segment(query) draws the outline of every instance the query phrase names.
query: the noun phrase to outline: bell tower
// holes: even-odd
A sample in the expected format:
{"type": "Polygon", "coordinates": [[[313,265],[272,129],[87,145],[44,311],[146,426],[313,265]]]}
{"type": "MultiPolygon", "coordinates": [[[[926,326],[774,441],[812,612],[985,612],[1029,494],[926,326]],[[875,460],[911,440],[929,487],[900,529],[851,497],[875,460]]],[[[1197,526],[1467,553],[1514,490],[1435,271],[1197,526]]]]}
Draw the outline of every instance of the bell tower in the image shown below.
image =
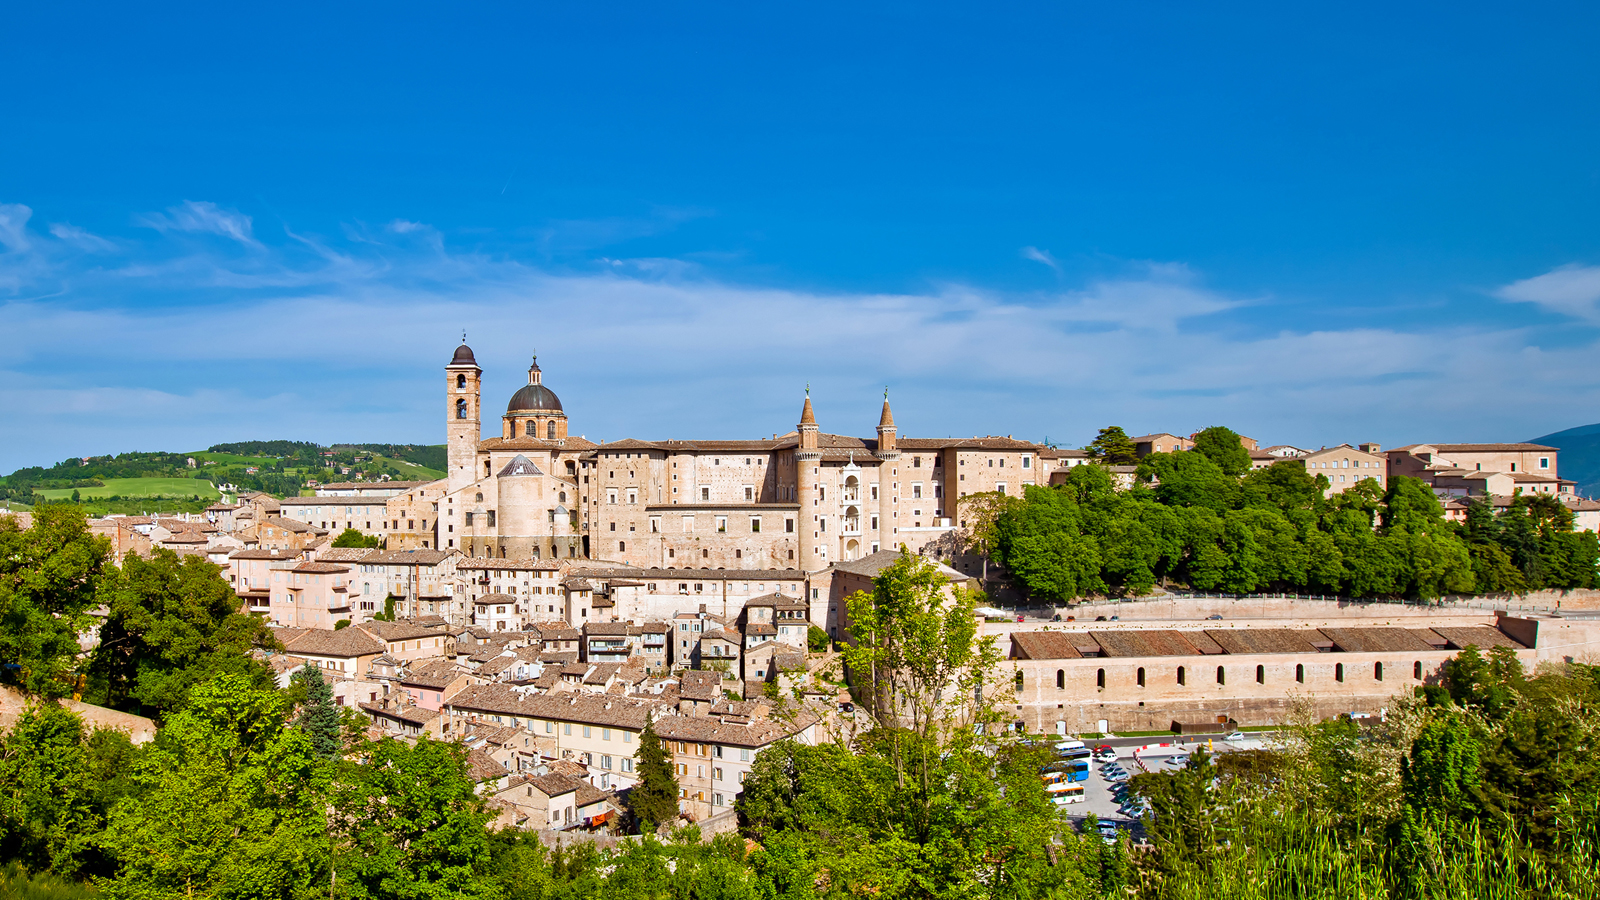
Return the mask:
{"type": "Polygon", "coordinates": [[[897,429],[891,411],[886,387],[880,422],[877,428],[878,441],[875,455],[879,460],[879,527],[877,535],[880,550],[898,550],[897,522],[895,498],[897,494],[897,468],[901,455],[897,448],[897,429]]]}
{"type": "Polygon", "coordinates": [[[795,452],[798,498],[800,505],[798,526],[796,537],[799,544],[798,562],[801,572],[809,572],[817,569],[816,546],[821,536],[817,528],[817,518],[820,506],[817,494],[817,486],[820,479],[818,471],[822,455],[818,445],[818,428],[809,394],[808,385],[799,426],[797,426],[798,444],[795,452]]]}
{"type": "Polygon", "coordinates": [[[464,334],[463,341],[446,367],[447,383],[447,430],[448,490],[454,492],[475,481],[477,462],[477,446],[481,439],[481,368],[477,365],[472,349],[466,344],[464,334]]]}

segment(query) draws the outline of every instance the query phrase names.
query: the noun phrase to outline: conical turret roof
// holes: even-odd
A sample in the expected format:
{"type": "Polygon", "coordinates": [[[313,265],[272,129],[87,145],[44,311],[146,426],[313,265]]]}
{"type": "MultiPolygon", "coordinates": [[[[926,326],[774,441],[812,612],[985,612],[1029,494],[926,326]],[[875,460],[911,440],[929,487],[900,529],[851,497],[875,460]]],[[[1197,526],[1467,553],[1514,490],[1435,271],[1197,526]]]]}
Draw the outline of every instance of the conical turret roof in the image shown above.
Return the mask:
{"type": "Polygon", "coordinates": [[[814,414],[813,408],[808,394],[805,398],[800,425],[808,425],[815,426],[817,423],[814,414]]]}
{"type": "Polygon", "coordinates": [[[893,418],[889,402],[886,398],[883,404],[880,420],[878,427],[879,429],[892,428],[896,427],[893,418]]]}

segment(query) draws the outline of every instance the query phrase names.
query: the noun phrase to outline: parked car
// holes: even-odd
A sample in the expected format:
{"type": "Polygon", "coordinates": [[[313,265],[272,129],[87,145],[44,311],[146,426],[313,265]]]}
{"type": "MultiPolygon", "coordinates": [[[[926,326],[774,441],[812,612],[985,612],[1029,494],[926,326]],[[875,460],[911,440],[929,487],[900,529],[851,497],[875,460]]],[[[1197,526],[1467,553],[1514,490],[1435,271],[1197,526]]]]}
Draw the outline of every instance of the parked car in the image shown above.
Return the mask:
{"type": "Polygon", "coordinates": [[[1208,620],[1222,620],[1223,616],[1219,614],[1215,614],[1208,616],[1208,620]]]}
{"type": "Polygon", "coordinates": [[[1096,762],[1105,763],[1117,761],[1118,757],[1114,751],[1108,749],[1106,750],[1096,750],[1093,757],[1096,762]]]}
{"type": "Polygon", "coordinates": [[[1228,734],[1223,739],[1228,742],[1241,742],[1247,740],[1247,736],[1244,732],[1235,731],[1228,734]]]}

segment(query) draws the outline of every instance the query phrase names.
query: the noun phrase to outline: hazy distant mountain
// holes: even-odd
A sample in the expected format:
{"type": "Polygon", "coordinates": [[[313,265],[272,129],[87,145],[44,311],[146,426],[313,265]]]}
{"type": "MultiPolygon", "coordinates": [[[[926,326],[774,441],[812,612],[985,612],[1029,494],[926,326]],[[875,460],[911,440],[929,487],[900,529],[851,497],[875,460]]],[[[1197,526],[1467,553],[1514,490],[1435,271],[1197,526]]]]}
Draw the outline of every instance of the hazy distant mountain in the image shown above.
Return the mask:
{"type": "Polygon", "coordinates": [[[1600,495],[1600,423],[1572,428],[1532,439],[1532,442],[1557,447],[1560,451],[1558,466],[1560,476],[1577,482],[1577,493],[1591,497],[1600,495]]]}

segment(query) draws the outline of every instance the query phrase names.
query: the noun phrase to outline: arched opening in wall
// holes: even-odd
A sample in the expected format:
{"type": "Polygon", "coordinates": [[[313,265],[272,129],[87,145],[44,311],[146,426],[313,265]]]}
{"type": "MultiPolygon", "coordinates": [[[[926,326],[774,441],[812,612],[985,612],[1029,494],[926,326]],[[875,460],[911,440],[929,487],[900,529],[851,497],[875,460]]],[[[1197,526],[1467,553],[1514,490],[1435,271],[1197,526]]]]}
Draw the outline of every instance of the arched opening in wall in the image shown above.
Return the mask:
{"type": "Polygon", "coordinates": [[[1177,669],[1176,678],[1177,684],[1181,686],[1186,684],[1186,672],[1185,667],[1179,666],[1177,669]]]}
{"type": "Polygon", "coordinates": [[[1414,662],[1413,676],[1414,680],[1422,680],[1423,674],[1423,670],[1421,661],[1414,662]]]}
{"type": "Polygon", "coordinates": [[[553,419],[547,423],[547,440],[556,440],[557,436],[557,426],[555,421],[553,419]]]}
{"type": "Polygon", "coordinates": [[[475,493],[475,502],[483,502],[483,494],[480,492],[475,493]]]}
{"type": "Polygon", "coordinates": [[[565,504],[567,497],[565,491],[559,492],[559,496],[558,503],[565,504]]]}
{"type": "Polygon", "coordinates": [[[487,478],[491,473],[491,463],[488,459],[484,463],[484,474],[487,478]]]}
{"type": "Polygon", "coordinates": [[[524,435],[530,437],[537,437],[537,423],[533,420],[527,420],[524,424],[524,435]]]}
{"type": "Polygon", "coordinates": [[[1335,675],[1336,681],[1342,683],[1344,680],[1344,667],[1342,663],[1338,663],[1335,668],[1335,675]]]}
{"type": "Polygon", "coordinates": [[[456,400],[456,417],[459,419],[468,419],[468,407],[467,402],[464,398],[456,400]]]}
{"type": "Polygon", "coordinates": [[[1256,668],[1256,682],[1259,684],[1265,684],[1265,670],[1264,665],[1258,665],[1256,668]]]}
{"type": "Polygon", "coordinates": [[[1225,666],[1218,665],[1216,672],[1216,683],[1219,685],[1225,685],[1225,666]]]}
{"type": "Polygon", "coordinates": [[[1056,686],[1058,690],[1064,690],[1065,686],[1065,679],[1064,670],[1058,669],[1056,673],[1056,686]]]}
{"type": "Polygon", "coordinates": [[[1383,663],[1381,662],[1374,662],[1374,679],[1381,682],[1384,676],[1383,663]]]}
{"type": "Polygon", "coordinates": [[[1019,670],[1015,675],[1014,682],[1016,692],[1021,693],[1024,691],[1025,683],[1025,677],[1023,672],[1019,670]]]}
{"type": "Polygon", "coordinates": [[[1136,674],[1137,685],[1142,688],[1146,686],[1146,673],[1144,667],[1138,667],[1136,674]]]}
{"type": "Polygon", "coordinates": [[[1104,669],[1097,669],[1097,687],[1103,690],[1106,686],[1106,674],[1104,669]]]}
{"type": "Polygon", "coordinates": [[[465,374],[458,374],[456,380],[456,385],[458,389],[465,389],[467,385],[467,380],[465,374]]]}
{"type": "Polygon", "coordinates": [[[1297,664],[1296,669],[1296,683],[1304,683],[1304,664],[1297,664]]]}
{"type": "Polygon", "coordinates": [[[859,553],[859,542],[855,540],[849,540],[846,545],[845,558],[848,561],[856,559],[859,553]]]}
{"type": "Polygon", "coordinates": [[[619,552],[626,552],[626,545],[625,541],[619,541],[619,552]]]}
{"type": "Polygon", "coordinates": [[[702,558],[709,558],[709,553],[708,549],[702,549],[702,558]]]}
{"type": "Polygon", "coordinates": [[[794,549],[789,549],[786,557],[790,560],[794,560],[794,549]]]}

